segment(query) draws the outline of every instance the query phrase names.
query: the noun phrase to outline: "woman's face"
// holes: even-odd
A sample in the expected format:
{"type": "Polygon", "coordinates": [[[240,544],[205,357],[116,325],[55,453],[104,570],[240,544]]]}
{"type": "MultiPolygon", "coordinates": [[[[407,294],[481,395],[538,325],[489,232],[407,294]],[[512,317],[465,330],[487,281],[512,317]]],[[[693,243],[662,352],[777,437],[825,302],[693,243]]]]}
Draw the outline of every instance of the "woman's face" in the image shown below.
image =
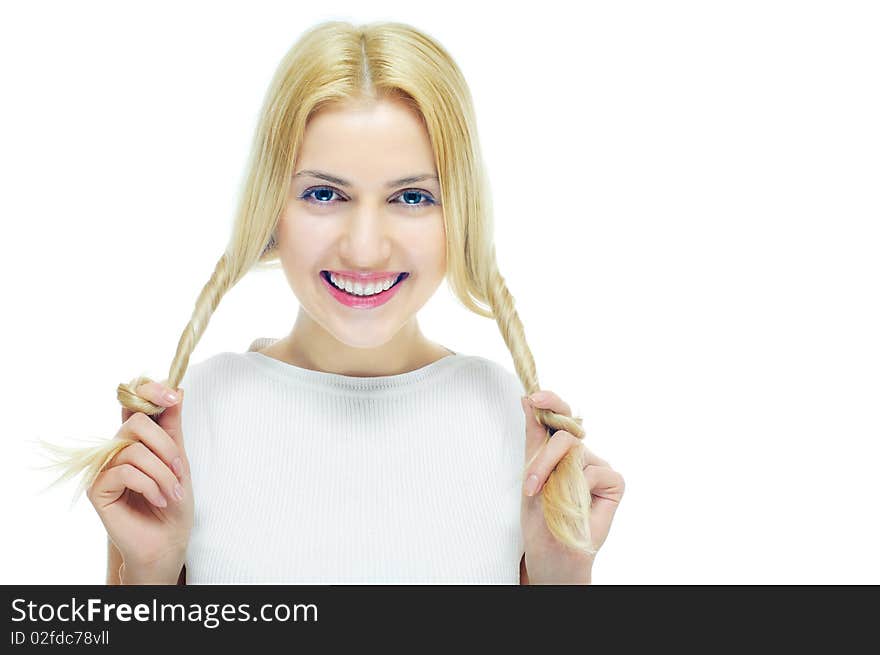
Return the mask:
{"type": "Polygon", "coordinates": [[[289,283],[304,312],[340,341],[354,347],[377,347],[388,342],[418,311],[434,293],[446,274],[446,238],[440,188],[429,135],[413,110],[398,100],[383,100],[368,106],[338,105],[322,109],[310,118],[294,170],[287,204],[277,227],[278,253],[289,283]],[[347,290],[336,289],[331,279],[347,290]]]}

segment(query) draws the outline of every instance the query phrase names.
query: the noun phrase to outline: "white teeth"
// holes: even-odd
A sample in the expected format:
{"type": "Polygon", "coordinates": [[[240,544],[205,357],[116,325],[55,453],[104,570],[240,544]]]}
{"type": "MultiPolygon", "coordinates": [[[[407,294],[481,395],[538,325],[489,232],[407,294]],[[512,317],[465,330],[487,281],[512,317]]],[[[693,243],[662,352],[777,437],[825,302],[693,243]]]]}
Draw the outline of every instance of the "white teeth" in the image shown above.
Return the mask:
{"type": "Polygon", "coordinates": [[[393,277],[380,281],[373,281],[363,284],[360,282],[353,282],[352,280],[338,277],[330,272],[330,278],[333,284],[337,287],[355,295],[366,296],[375,295],[390,288],[396,281],[398,277],[393,277]]]}

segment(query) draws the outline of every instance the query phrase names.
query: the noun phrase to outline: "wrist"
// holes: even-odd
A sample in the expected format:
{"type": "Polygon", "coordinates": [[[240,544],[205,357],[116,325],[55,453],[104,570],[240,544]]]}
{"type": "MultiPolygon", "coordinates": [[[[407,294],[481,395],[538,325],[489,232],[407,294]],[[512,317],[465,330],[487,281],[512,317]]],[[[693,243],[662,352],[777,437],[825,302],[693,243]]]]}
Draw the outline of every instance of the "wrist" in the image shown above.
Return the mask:
{"type": "Polygon", "coordinates": [[[120,585],[176,585],[182,568],[185,562],[185,556],[152,563],[130,563],[123,561],[119,571],[120,585]]]}

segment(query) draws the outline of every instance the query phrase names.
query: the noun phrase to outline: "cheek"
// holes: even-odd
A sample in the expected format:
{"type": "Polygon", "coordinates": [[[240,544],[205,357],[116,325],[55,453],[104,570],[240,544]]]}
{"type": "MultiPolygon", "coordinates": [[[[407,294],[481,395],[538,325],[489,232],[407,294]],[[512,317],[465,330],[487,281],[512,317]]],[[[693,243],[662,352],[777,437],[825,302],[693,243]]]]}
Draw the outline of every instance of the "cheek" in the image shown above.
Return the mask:
{"type": "Polygon", "coordinates": [[[280,256],[293,266],[300,268],[311,266],[312,262],[324,249],[324,245],[330,237],[319,224],[303,216],[299,216],[288,211],[279,222],[277,230],[280,256]]]}
{"type": "Polygon", "coordinates": [[[317,267],[317,257],[322,250],[315,246],[319,237],[318,231],[307,226],[307,221],[288,220],[279,224],[277,229],[278,241],[278,253],[280,262],[289,285],[299,298],[304,297],[300,294],[308,293],[310,273],[317,267]]]}
{"type": "Polygon", "coordinates": [[[445,274],[447,265],[446,256],[446,245],[444,241],[440,241],[439,246],[435,248],[434,256],[434,260],[436,263],[436,269],[439,274],[445,274]]]}
{"type": "Polygon", "coordinates": [[[430,245],[431,255],[431,261],[435,262],[436,269],[442,274],[446,271],[447,260],[446,253],[446,236],[442,217],[436,230],[430,245]]]}
{"type": "Polygon", "coordinates": [[[446,268],[446,237],[442,216],[439,216],[433,225],[420,225],[413,227],[412,231],[402,235],[401,242],[405,244],[414,263],[423,268],[424,272],[432,271],[438,273],[444,273],[446,268]]]}

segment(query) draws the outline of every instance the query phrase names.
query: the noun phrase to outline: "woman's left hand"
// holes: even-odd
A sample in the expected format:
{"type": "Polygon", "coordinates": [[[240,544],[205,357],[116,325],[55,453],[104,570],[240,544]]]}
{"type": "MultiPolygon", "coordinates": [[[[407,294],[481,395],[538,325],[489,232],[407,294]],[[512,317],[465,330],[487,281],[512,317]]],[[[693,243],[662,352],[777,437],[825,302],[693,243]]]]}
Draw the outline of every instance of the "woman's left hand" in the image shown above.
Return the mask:
{"type": "Polygon", "coordinates": [[[526,462],[532,462],[525,471],[521,517],[525,554],[525,570],[522,582],[529,584],[590,584],[594,556],[574,551],[560,543],[548,529],[544,520],[540,493],[549,475],[564,456],[573,449],[580,453],[583,472],[591,491],[592,500],[589,523],[593,546],[597,551],[605,541],[614,515],[625,489],[623,477],[609,466],[608,462],[600,458],[587,449],[579,438],[564,430],[558,430],[547,440],[547,428],[536,419],[533,407],[549,410],[561,415],[572,416],[570,406],[552,391],[543,390],[522,399],[522,403],[526,418],[526,462]]]}

